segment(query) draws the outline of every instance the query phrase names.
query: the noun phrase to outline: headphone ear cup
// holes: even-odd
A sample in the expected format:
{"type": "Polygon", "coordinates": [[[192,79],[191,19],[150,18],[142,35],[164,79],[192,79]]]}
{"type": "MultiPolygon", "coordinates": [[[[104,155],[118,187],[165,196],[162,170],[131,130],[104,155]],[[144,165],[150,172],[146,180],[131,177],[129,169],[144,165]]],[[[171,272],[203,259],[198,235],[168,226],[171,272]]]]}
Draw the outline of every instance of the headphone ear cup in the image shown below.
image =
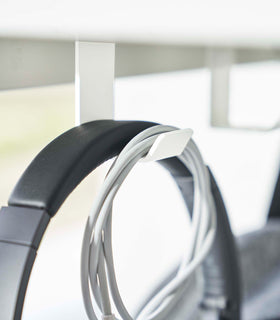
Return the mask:
{"type": "Polygon", "coordinates": [[[157,124],[143,121],[129,121],[97,120],[71,129],[55,139],[42,150],[30,164],[21,177],[14,189],[8,201],[9,207],[0,210],[0,320],[20,320],[26,291],[31,271],[35,260],[38,247],[48,223],[68,196],[87,175],[105,161],[117,155],[132,138],[140,132],[157,124]],[[23,216],[25,222],[21,223],[23,216]],[[34,212],[38,219],[34,218],[34,212]]]}
{"type": "MultiPolygon", "coordinates": [[[[208,167],[211,181],[211,189],[216,207],[217,217],[217,229],[214,243],[210,252],[202,265],[204,287],[203,292],[202,307],[206,310],[217,310],[221,319],[229,319],[236,320],[240,319],[241,297],[241,282],[239,258],[234,236],[231,229],[228,217],[221,193],[218,187],[214,177],[210,169],[208,167]]],[[[163,166],[167,168],[176,182],[180,190],[190,214],[193,209],[194,188],[192,176],[185,166],[176,158],[173,158],[160,161],[163,166]]]]}
{"type": "Polygon", "coordinates": [[[211,181],[211,188],[216,207],[217,217],[217,230],[215,240],[212,248],[208,256],[203,263],[203,271],[205,284],[203,306],[206,308],[213,308],[220,309],[220,319],[240,319],[241,292],[241,272],[238,253],[234,236],[232,232],[224,203],[219,189],[213,175],[209,169],[211,181]]]}

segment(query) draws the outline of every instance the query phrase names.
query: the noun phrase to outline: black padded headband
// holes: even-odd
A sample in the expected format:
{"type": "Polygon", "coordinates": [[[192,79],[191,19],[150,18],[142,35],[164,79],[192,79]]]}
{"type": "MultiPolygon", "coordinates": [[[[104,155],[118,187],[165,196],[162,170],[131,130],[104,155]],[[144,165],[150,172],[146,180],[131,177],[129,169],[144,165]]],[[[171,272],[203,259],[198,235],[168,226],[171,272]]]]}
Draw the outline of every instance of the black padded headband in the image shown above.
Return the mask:
{"type": "MultiPolygon", "coordinates": [[[[21,320],[22,309],[28,282],[40,242],[50,220],[56,213],[66,198],[86,176],[105,161],[119,154],[125,145],[138,133],[157,124],[143,121],[125,121],[101,120],[87,123],[72,129],[61,135],[44,148],[31,163],[18,182],[8,202],[9,206],[1,208],[0,213],[0,318],[4,320],[21,320]]],[[[203,264],[205,279],[205,298],[202,305],[208,307],[221,297],[226,297],[226,304],[220,311],[220,319],[227,319],[238,320],[240,316],[240,289],[239,270],[235,245],[222,198],[212,174],[211,183],[218,216],[217,234],[214,245],[210,254],[203,264]]],[[[189,209],[192,209],[193,189],[193,183],[189,170],[176,158],[158,161],[168,169],[175,180],[189,209]]]]}

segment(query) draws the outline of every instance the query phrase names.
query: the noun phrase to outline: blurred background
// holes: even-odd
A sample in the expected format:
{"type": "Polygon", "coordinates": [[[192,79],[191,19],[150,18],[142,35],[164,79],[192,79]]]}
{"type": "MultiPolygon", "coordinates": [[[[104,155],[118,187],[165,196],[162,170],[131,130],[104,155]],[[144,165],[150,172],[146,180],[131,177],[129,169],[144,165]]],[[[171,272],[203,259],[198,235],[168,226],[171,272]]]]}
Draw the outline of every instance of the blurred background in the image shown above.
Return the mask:
{"type": "MultiPolygon", "coordinates": [[[[215,128],[210,126],[209,104],[210,94],[210,71],[205,68],[186,71],[118,78],[115,82],[115,119],[139,119],[155,121],[184,128],[191,127],[194,131],[194,137],[206,161],[212,169],[220,186],[228,211],[233,231],[237,235],[259,228],[265,223],[280,163],[279,131],[261,132],[249,130],[215,128]]],[[[142,164],[136,166],[118,195],[114,209],[114,251],[118,279],[121,291],[130,310],[134,309],[149,290],[178,260],[188,244],[188,219],[180,196],[168,173],[155,164],[142,164]]],[[[86,219],[99,186],[108,168],[108,163],[86,178],[68,199],[53,220],[42,243],[32,275],[25,304],[23,319],[59,319],[63,313],[69,319],[86,319],[81,296],[79,272],[81,240],[86,219]]],[[[43,147],[58,135],[74,126],[74,84],[5,91],[0,93],[0,204],[5,206],[13,187],[28,164],[43,147]]],[[[280,104],[280,62],[271,61],[234,66],[231,75],[231,121],[246,126],[272,126],[279,116],[280,104]]]]}

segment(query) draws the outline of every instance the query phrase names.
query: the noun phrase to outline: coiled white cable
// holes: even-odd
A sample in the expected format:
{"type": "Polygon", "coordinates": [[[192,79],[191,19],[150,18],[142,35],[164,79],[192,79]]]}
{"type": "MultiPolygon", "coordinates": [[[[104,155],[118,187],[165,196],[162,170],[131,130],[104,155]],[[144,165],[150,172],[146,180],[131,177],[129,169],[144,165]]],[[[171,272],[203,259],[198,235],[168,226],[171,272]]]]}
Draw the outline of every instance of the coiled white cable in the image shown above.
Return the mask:
{"type": "MultiPolygon", "coordinates": [[[[81,279],[84,304],[89,320],[113,320],[117,319],[126,320],[133,320],[123,302],[118,288],[115,274],[112,247],[112,205],[114,198],[123,182],[136,163],[147,154],[160,134],[179,129],[168,126],[158,125],[145,130],[136,136],[129,142],[116,159],[110,169],[95,201],[87,222],[83,239],[81,263],[81,279]],[[111,301],[113,302],[118,313],[116,318],[112,313],[111,301]]],[[[190,249],[183,258],[177,273],[173,279],[157,293],[153,297],[141,311],[135,319],[139,320],[156,320],[165,319],[169,310],[180,298],[190,276],[201,263],[208,253],[214,240],[216,228],[216,214],[215,207],[211,192],[209,174],[198,149],[191,138],[183,152],[178,158],[190,171],[194,180],[194,203],[191,226],[192,230],[192,240],[190,244],[190,249]]]]}

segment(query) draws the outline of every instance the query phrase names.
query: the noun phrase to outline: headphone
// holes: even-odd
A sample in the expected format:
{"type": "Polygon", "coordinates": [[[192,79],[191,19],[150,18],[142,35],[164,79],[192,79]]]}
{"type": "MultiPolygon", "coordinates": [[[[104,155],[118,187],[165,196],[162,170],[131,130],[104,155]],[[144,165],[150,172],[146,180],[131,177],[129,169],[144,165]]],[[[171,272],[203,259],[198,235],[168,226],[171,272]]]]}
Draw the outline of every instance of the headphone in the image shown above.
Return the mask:
{"type": "MultiPolygon", "coordinates": [[[[104,162],[120,154],[124,147],[139,133],[158,124],[144,121],[126,121],[100,120],[84,124],[69,130],[48,144],[35,158],[23,174],[14,189],[8,201],[8,207],[2,207],[0,211],[0,318],[7,320],[20,320],[28,282],[40,242],[49,223],[67,197],[86,176],[104,162]]],[[[213,309],[218,311],[219,319],[229,319],[236,320],[240,319],[240,303],[241,299],[239,263],[233,235],[231,231],[225,207],[219,189],[211,172],[208,167],[211,185],[211,191],[217,214],[217,230],[212,248],[202,264],[204,287],[203,298],[201,306],[206,309],[213,309]]],[[[157,161],[170,172],[180,190],[189,212],[193,210],[194,185],[191,173],[178,156],[157,161]]]]}

